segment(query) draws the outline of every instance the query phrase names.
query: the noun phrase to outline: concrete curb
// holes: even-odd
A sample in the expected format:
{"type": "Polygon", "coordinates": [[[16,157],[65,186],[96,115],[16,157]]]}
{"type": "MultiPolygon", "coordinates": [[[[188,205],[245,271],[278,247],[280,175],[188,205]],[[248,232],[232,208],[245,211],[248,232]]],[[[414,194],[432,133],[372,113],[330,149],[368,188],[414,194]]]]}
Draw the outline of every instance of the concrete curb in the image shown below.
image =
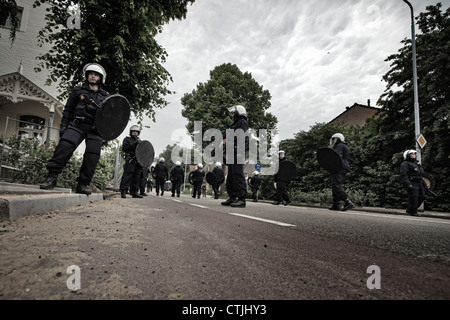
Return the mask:
{"type": "Polygon", "coordinates": [[[89,203],[104,200],[104,195],[100,193],[96,193],[88,196],[80,194],[55,194],[37,195],[15,196],[11,196],[0,199],[0,218],[5,218],[13,221],[22,217],[49,212],[51,211],[65,209],[70,207],[79,206],[89,203]]]}

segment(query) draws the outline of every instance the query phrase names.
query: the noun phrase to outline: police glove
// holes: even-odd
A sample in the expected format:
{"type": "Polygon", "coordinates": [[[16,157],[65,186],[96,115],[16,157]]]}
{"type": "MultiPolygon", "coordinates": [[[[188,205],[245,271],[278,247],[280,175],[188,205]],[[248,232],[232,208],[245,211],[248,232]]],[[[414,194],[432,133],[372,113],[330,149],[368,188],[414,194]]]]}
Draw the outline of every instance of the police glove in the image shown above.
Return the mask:
{"type": "Polygon", "coordinates": [[[67,129],[68,127],[68,123],[61,123],[60,128],[59,134],[60,138],[61,138],[67,129]]]}
{"type": "Polygon", "coordinates": [[[411,185],[410,185],[406,188],[409,190],[413,190],[413,186],[411,185]]]}

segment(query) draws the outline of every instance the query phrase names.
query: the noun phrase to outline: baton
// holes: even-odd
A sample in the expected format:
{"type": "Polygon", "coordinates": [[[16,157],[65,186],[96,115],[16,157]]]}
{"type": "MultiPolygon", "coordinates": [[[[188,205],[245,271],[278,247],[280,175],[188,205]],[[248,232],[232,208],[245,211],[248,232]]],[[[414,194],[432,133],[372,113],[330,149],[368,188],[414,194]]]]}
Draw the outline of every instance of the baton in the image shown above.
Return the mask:
{"type": "Polygon", "coordinates": [[[428,192],[437,197],[440,197],[432,191],[428,189],[427,190],[428,192]]]}

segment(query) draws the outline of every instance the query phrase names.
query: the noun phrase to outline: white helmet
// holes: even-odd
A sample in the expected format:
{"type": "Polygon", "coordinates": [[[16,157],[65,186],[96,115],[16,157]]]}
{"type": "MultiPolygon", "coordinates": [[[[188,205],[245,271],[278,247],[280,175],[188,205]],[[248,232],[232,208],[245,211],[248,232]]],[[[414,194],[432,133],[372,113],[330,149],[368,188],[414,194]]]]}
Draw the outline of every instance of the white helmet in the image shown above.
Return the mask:
{"type": "Polygon", "coordinates": [[[335,138],[340,139],[341,142],[345,142],[345,138],[344,137],[341,133],[337,133],[333,135],[330,140],[330,145],[334,144],[333,143],[332,140],[335,138]]]}
{"type": "Polygon", "coordinates": [[[255,171],[254,170],[253,175],[259,175],[259,171],[255,171]]]}
{"type": "Polygon", "coordinates": [[[175,165],[176,163],[176,166],[181,166],[181,162],[180,161],[176,161],[175,165]]]}
{"type": "Polygon", "coordinates": [[[159,162],[165,162],[165,158],[164,157],[160,157],[159,160],[159,162]]]}
{"type": "Polygon", "coordinates": [[[238,117],[239,116],[247,116],[247,113],[245,108],[241,105],[236,105],[229,108],[228,109],[229,112],[232,113],[236,113],[238,117]]]}
{"type": "Polygon", "coordinates": [[[199,168],[203,168],[203,164],[200,163],[196,166],[199,168]]]}
{"type": "Polygon", "coordinates": [[[83,68],[83,75],[84,73],[85,77],[87,76],[86,73],[90,71],[96,72],[100,74],[102,79],[101,78],[102,84],[105,84],[106,78],[106,73],[104,68],[100,65],[96,63],[88,63],[90,64],[86,64],[83,68]]]}
{"type": "Polygon", "coordinates": [[[407,150],[403,153],[403,157],[406,161],[408,159],[409,155],[413,153],[416,154],[417,154],[417,151],[415,150],[410,149],[412,150],[407,150]]]}
{"type": "Polygon", "coordinates": [[[217,167],[221,167],[222,166],[221,162],[216,162],[215,165],[217,167]]]}
{"type": "Polygon", "coordinates": [[[134,125],[130,127],[130,136],[132,131],[136,131],[139,132],[140,135],[141,130],[139,126],[135,125],[134,125]]]}

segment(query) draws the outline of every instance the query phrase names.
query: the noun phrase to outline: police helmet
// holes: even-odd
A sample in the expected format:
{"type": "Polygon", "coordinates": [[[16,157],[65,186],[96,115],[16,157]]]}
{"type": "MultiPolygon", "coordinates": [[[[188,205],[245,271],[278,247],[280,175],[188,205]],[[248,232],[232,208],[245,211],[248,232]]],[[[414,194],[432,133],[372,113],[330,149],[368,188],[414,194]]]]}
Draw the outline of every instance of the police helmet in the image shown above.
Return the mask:
{"type": "Polygon", "coordinates": [[[141,130],[139,126],[135,125],[134,125],[130,127],[130,136],[132,132],[133,131],[137,131],[140,135],[141,130]]]}
{"type": "Polygon", "coordinates": [[[410,154],[417,154],[417,151],[415,150],[410,149],[412,150],[407,150],[403,153],[403,157],[406,161],[408,159],[410,154]]]}
{"type": "Polygon", "coordinates": [[[159,160],[159,162],[165,162],[165,158],[164,157],[160,157],[159,160]]]}
{"type": "Polygon", "coordinates": [[[335,138],[340,140],[340,142],[345,142],[345,140],[344,136],[340,133],[337,133],[333,135],[330,140],[330,145],[334,144],[333,143],[333,139],[335,139],[335,138]]]}
{"type": "MultiPolygon", "coordinates": [[[[104,68],[100,65],[96,63],[88,63],[90,64],[86,64],[83,69],[83,75],[84,73],[86,80],[89,72],[96,72],[101,75],[101,80],[100,80],[102,84],[105,84],[106,78],[106,73],[104,68]]],[[[96,83],[99,84],[101,83],[96,83]]]]}
{"type": "Polygon", "coordinates": [[[217,167],[221,167],[222,166],[221,162],[216,162],[215,165],[217,167]]]}
{"type": "Polygon", "coordinates": [[[176,163],[176,166],[181,166],[181,162],[180,161],[176,161],[175,165],[176,163]]]}
{"type": "Polygon", "coordinates": [[[200,169],[203,168],[203,164],[200,163],[196,166],[200,169]]]}
{"type": "Polygon", "coordinates": [[[254,171],[253,173],[254,177],[255,175],[259,175],[259,171],[254,171]]]}
{"type": "Polygon", "coordinates": [[[228,111],[231,113],[234,113],[238,116],[247,116],[247,113],[245,108],[241,105],[236,105],[229,108],[228,107],[228,111]]]}

